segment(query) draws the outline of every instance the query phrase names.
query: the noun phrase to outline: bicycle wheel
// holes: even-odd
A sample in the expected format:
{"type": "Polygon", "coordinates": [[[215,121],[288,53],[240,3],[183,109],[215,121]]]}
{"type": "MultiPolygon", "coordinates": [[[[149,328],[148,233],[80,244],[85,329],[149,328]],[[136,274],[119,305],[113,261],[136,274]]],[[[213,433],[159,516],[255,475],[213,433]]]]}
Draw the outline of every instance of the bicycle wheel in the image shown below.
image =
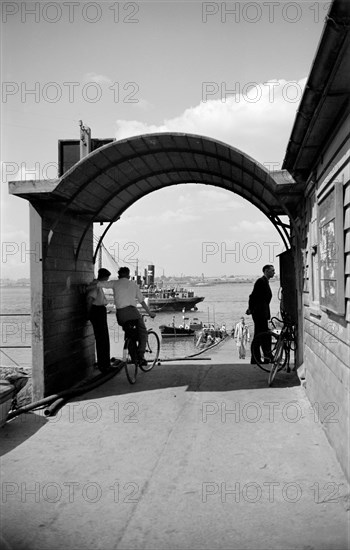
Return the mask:
{"type": "Polygon", "coordinates": [[[274,379],[278,371],[282,369],[285,364],[286,360],[285,356],[286,356],[287,352],[286,352],[283,340],[279,339],[277,342],[274,357],[274,359],[271,370],[270,369],[268,380],[268,385],[271,386],[274,379]]]}
{"type": "Polygon", "coordinates": [[[291,351],[296,351],[296,338],[294,326],[291,326],[288,332],[288,336],[289,348],[291,351]]]}
{"type": "Polygon", "coordinates": [[[123,355],[123,360],[125,364],[125,370],[127,378],[130,384],[135,384],[137,376],[137,371],[138,367],[137,360],[135,360],[135,356],[132,350],[130,353],[130,347],[131,349],[133,344],[131,339],[126,338],[124,342],[123,355]]]}
{"type": "Polygon", "coordinates": [[[277,372],[277,364],[273,362],[271,370],[269,373],[268,382],[269,387],[271,386],[277,372]]]}
{"type": "MultiPolygon", "coordinates": [[[[260,368],[266,372],[270,372],[274,363],[273,363],[275,356],[277,345],[280,340],[279,336],[273,332],[264,332],[259,334],[254,338],[255,342],[253,344],[253,357],[256,363],[260,368]],[[270,340],[271,342],[271,357],[265,357],[264,354],[263,349],[266,345],[266,342],[270,340]]],[[[287,354],[285,349],[283,345],[283,353],[282,357],[284,362],[278,365],[278,370],[281,370],[286,363],[287,359],[287,354]]]]}
{"type": "Polygon", "coordinates": [[[160,342],[158,334],[152,330],[148,330],[148,336],[145,353],[145,358],[147,361],[147,365],[142,366],[140,363],[140,368],[145,372],[149,371],[153,368],[157,361],[159,356],[160,348],[160,342]]]}

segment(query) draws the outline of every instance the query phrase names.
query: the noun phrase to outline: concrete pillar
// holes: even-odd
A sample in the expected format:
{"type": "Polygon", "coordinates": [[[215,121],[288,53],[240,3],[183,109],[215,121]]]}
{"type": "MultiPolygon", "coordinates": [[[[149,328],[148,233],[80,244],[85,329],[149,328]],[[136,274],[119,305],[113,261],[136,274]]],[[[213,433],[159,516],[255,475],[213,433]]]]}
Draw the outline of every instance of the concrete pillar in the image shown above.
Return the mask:
{"type": "Polygon", "coordinates": [[[71,213],[60,216],[60,207],[48,207],[39,214],[31,205],[30,218],[31,249],[35,249],[35,243],[40,243],[41,257],[38,262],[35,255],[31,255],[32,313],[33,331],[33,392],[35,400],[68,388],[86,377],[93,364],[95,353],[95,345],[92,327],[86,316],[86,299],[85,294],[86,286],[93,278],[93,230],[91,226],[86,235],[78,257],[74,257],[78,244],[87,222],[79,216],[71,213]],[[48,236],[53,226],[54,230],[48,245],[48,236]]]}

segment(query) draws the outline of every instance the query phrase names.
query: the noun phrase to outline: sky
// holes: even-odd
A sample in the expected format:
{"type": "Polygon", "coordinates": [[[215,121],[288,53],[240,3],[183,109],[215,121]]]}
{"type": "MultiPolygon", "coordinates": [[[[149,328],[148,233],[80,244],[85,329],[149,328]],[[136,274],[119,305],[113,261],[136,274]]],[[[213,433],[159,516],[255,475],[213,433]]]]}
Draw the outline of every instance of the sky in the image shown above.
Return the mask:
{"type": "MultiPolygon", "coordinates": [[[[198,134],[225,142],[250,156],[270,170],[281,168],[302,93],[314,59],[330,2],[202,2],[198,1],[82,2],[1,2],[1,242],[1,278],[29,277],[29,202],[8,194],[8,181],[57,178],[58,139],[79,139],[79,120],[91,128],[92,137],[121,139],[144,133],[171,131],[198,134]]],[[[278,263],[276,256],[285,249],[274,227],[260,211],[244,199],[226,190],[190,182],[152,193],[130,207],[108,233],[104,243],[121,265],[138,261],[140,269],[152,262],[156,267],[156,275],[200,275],[209,276],[258,274],[265,263],[278,263]]],[[[97,236],[104,228],[97,226],[97,236]]]]}

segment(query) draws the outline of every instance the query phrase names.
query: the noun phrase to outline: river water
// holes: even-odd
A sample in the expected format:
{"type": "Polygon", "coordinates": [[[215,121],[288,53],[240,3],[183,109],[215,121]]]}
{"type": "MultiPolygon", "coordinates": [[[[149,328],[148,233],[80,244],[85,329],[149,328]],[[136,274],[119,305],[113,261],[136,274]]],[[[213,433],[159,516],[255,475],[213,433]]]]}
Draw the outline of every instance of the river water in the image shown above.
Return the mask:
{"type": "MultiPolygon", "coordinates": [[[[1,287],[1,340],[0,366],[12,365],[31,366],[32,362],[31,348],[23,346],[31,346],[30,288],[26,287],[1,287]],[[15,348],[2,346],[21,346],[15,348]],[[27,316],[17,316],[20,314],[27,314],[27,316]]],[[[253,330],[252,318],[245,315],[249,295],[253,288],[253,283],[228,283],[209,286],[195,287],[195,294],[206,298],[199,304],[196,312],[175,313],[175,325],[184,324],[183,314],[191,320],[196,317],[204,323],[213,323],[220,326],[224,323],[229,333],[243,314],[253,336],[253,330]]],[[[167,358],[182,357],[199,351],[195,346],[195,338],[182,338],[178,337],[174,339],[161,339],[161,358],[167,358]]],[[[114,313],[109,313],[108,318],[111,346],[111,356],[121,357],[121,353],[124,333],[117,324],[114,313]]],[[[159,325],[172,323],[174,312],[163,312],[157,314],[154,320],[150,319],[146,320],[147,327],[153,327],[160,336],[159,325]]],[[[271,316],[279,314],[279,281],[271,281],[271,288],[273,295],[271,306],[271,316]]]]}

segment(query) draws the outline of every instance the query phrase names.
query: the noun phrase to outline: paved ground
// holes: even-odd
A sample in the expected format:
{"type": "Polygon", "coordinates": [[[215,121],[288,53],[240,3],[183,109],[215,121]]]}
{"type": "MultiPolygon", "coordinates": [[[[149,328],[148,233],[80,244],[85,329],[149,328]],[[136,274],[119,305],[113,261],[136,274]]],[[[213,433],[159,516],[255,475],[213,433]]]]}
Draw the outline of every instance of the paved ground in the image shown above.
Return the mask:
{"type": "Polygon", "coordinates": [[[129,386],[123,371],[107,383],[67,404],[56,418],[46,419],[38,413],[23,415],[6,424],[1,430],[2,456],[2,509],[4,546],[18,550],[163,549],[213,549],[344,550],[349,548],[349,505],[347,483],[333,452],[295,375],[279,374],[274,387],[267,388],[267,375],[249,364],[235,364],[236,352],[233,340],[209,352],[211,359],[161,364],[148,374],[141,373],[135,386],[129,386]]]}

